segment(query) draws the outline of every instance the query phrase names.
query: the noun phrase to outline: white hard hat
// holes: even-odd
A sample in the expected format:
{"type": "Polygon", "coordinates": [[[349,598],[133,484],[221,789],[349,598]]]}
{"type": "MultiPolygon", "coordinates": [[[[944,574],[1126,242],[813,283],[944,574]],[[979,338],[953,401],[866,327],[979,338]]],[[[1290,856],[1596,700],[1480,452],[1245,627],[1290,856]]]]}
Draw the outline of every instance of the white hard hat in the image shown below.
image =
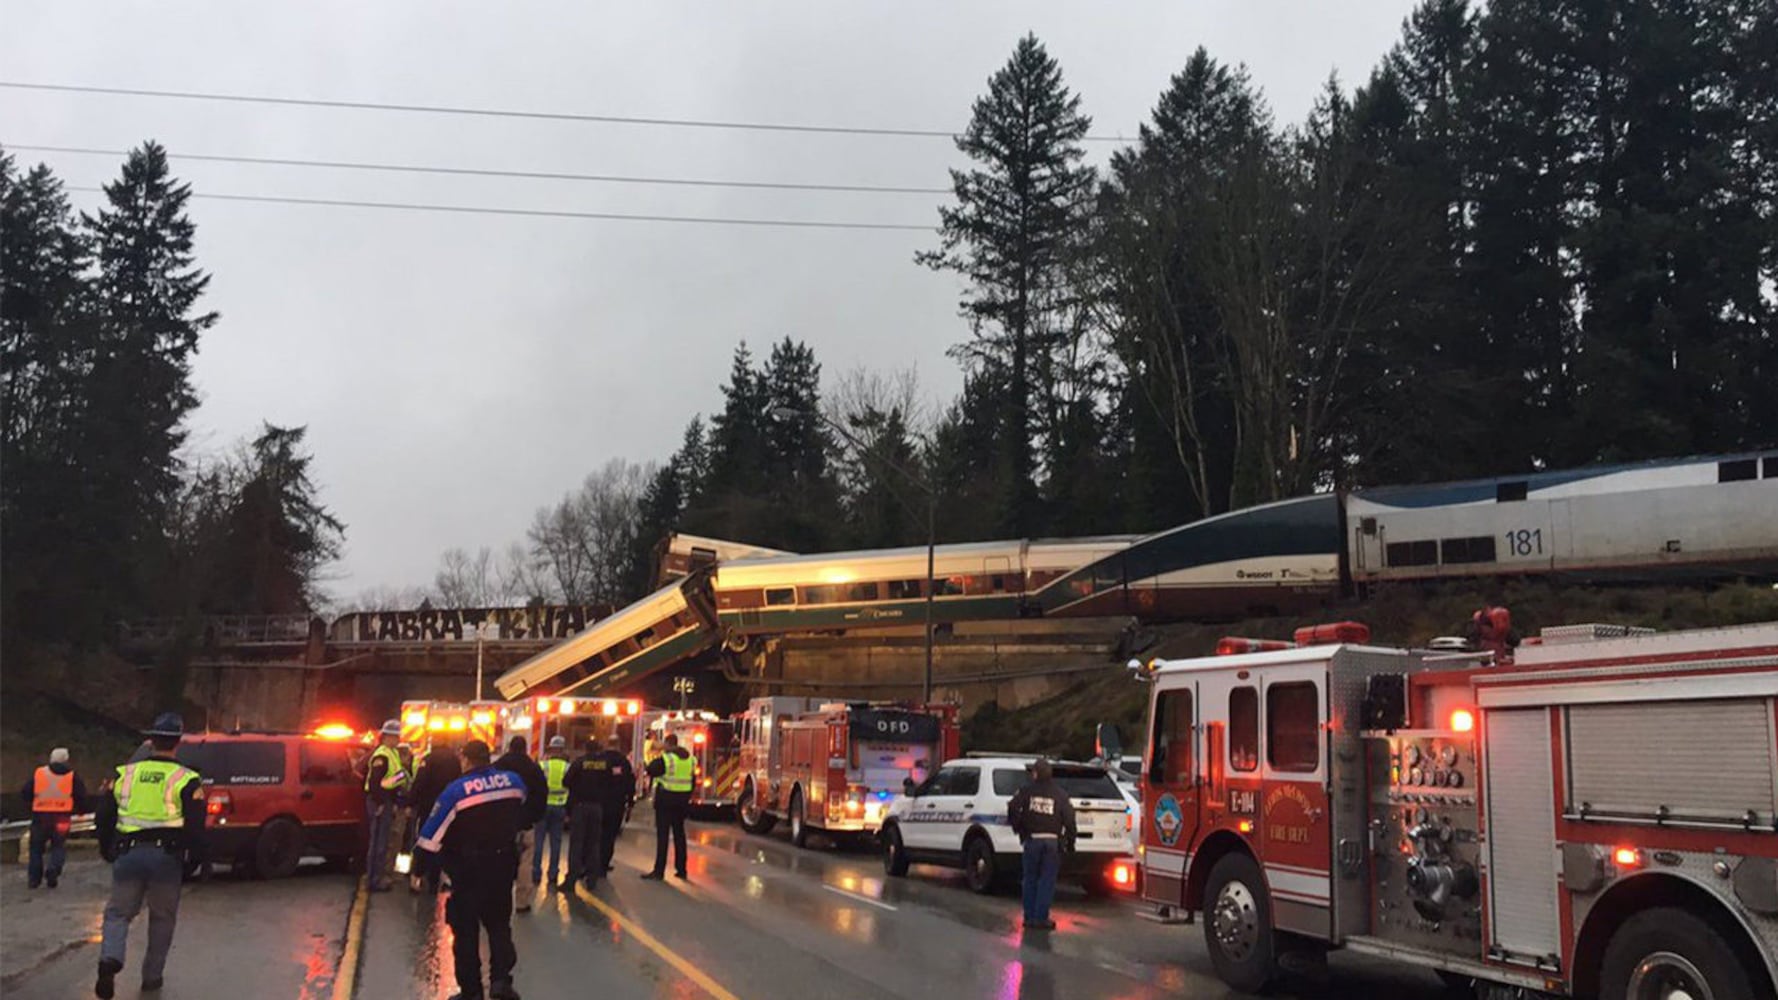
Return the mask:
{"type": "Polygon", "coordinates": [[[50,763],[67,763],[70,757],[70,751],[65,747],[58,747],[51,750],[49,758],[50,763]]]}
{"type": "Polygon", "coordinates": [[[557,735],[551,737],[548,742],[548,749],[554,750],[559,749],[564,749],[566,746],[566,741],[563,736],[557,735]]]}
{"type": "Polygon", "coordinates": [[[380,734],[387,736],[399,736],[401,733],[401,726],[399,720],[393,719],[389,719],[380,727],[380,734]]]}

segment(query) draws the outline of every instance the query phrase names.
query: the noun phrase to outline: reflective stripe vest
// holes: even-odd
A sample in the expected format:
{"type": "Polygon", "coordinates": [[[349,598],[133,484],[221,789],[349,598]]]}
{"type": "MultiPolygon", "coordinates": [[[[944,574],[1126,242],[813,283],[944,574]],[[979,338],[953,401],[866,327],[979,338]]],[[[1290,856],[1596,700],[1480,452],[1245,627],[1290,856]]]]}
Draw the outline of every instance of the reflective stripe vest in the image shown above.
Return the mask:
{"type": "Polygon", "coordinates": [[[75,806],[73,795],[73,771],[58,774],[45,765],[36,769],[34,780],[32,809],[36,812],[49,813],[72,812],[75,806]]]}
{"type": "Polygon", "coordinates": [[[364,787],[367,792],[371,790],[371,777],[374,770],[374,761],[382,757],[386,763],[385,775],[381,780],[381,788],[385,790],[398,790],[406,785],[408,775],[397,751],[393,747],[378,746],[373,752],[367,767],[364,787]]]}
{"type": "Polygon", "coordinates": [[[660,787],[666,791],[688,793],[692,790],[696,764],[691,757],[669,752],[662,755],[666,770],[659,780],[660,787]]]}
{"type": "Polygon", "coordinates": [[[546,804],[554,806],[566,805],[568,794],[565,784],[565,777],[570,765],[566,759],[555,757],[548,757],[543,764],[547,785],[546,804]]]}
{"type": "Polygon", "coordinates": [[[121,766],[113,790],[118,806],[118,831],[132,833],[148,829],[176,829],[182,827],[184,822],[180,797],[183,789],[190,781],[201,780],[197,773],[171,760],[152,758],[121,766]]]}

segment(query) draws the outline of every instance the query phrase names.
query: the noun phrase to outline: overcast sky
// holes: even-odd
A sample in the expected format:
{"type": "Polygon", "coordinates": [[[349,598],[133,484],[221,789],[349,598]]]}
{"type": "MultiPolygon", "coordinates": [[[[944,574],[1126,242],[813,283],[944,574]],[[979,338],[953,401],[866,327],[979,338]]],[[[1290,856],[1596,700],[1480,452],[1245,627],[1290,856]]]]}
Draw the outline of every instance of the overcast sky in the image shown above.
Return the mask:
{"type": "MultiPolygon", "coordinates": [[[[429,582],[444,548],[504,545],[521,537],[532,514],[610,458],[664,459],[692,415],[715,409],[734,345],[795,337],[811,344],[830,378],[853,368],[917,368],[927,394],[948,399],[962,380],[944,350],[968,335],[956,314],[957,280],[913,264],[913,253],[936,243],[931,232],[812,230],[470,215],[194,200],[199,261],[214,276],[206,304],[223,315],[200,345],[193,446],[218,451],[269,422],[308,426],[323,498],[349,527],[334,594],[429,582]]],[[[498,4],[355,2],[95,3],[0,0],[0,78],[9,81],[688,119],[954,130],[1023,32],[1034,31],[1058,60],[1100,135],[1130,135],[1196,45],[1249,68],[1282,122],[1300,120],[1329,71],[1357,84],[1396,39],[1411,0],[1175,0],[1128,2],[498,4]]],[[[673,177],[941,187],[962,159],[947,138],[851,136],[498,119],[0,89],[0,143],[122,149],[154,137],[173,151],[175,171],[200,192],[601,212],[933,224],[940,196],[793,192],[408,175],[177,160],[179,152],[673,177]]],[[[21,161],[47,160],[71,186],[97,186],[117,173],[113,157],[19,152],[21,161]]],[[[1116,147],[1093,143],[1095,162],[1116,147]]]]}

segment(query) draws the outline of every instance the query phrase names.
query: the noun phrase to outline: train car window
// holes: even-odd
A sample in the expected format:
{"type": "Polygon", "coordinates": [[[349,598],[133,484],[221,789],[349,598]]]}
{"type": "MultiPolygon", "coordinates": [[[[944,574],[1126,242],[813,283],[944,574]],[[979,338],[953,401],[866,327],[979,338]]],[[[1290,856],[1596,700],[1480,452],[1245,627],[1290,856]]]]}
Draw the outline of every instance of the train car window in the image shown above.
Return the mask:
{"type": "Polygon", "coordinates": [[[1527,481],[1500,482],[1497,486],[1497,502],[1504,502],[1523,501],[1527,499],[1528,491],[1528,485],[1527,481]]]}
{"type": "Polygon", "coordinates": [[[878,588],[875,582],[853,584],[847,589],[846,600],[853,601],[873,601],[878,599],[878,588]]]}
{"type": "Polygon", "coordinates": [[[1273,770],[1301,773],[1313,773],[1319,765],[1319,699],[1316,685],[1310,681],[1269,685],[1266,692],[1267,740],[1268,761],[1273,770]]]}
{"type": "Polygon", "coordinates": [[[1386,564],[1391,567],[1433,565],[1437,563],[1438,550],[1436,541],[1432,540],[1388,543],[1385,550],[1386,564]]]}
{"type": "Polygon", "coordinates": [[[1490,535],[1444,539],[1440,542],[1441,562],[1445,564],[1478,563],[1495,561],[1497,557],[1494,537],[1490,535]]]}
{"type": "Polygon", "coordinates": [[[802,588],[801,603],[808,604],[818,604],[833,603],[842,599],[841,587],[833,585],[823,585],[819,586],[809,586],[802,588]]]}
{"type": "Polygon", "coordinates": [[[1150,782],[1157,784],[1188,784],[1191,778],[1191,761],[1193,716],[1192,693],[1188,688],[1161,692],[1157,697],[1155,718],[1152,728],[1154,742],[1150,749],[1150,782]]]}
{"type": "Polygon", "coordinates": [[[936,596],[956,596],[965,594],[965,584],[966,578],[962,576],[953,576],[939,580],[937,589],[936,596]]]}
{"type": "Polygon", "coordinates": [[[1257,690],[1252,687],[1238,687],[1230,691],[1229,704],[1228,742],[1231,767],[1237,771],[1250,772],[1258,769],[1259,757],[1259,716],[1257,690]]]}
{"type": "Polygon", "coordinates": [[[654,629],[651,627],[637,633],[634,638],[637,644],[641,647],[646,647],[653,644],[658,639],[654,629]]]}
{"type": "Polygon", "coordinates": [[[922,580],[893,580],[886,583],[888,599],[916,599],[923,596],[922,580]]]}
{"type": "Polygon", "coordinates": [[[1719,462],[1719,482],[1723,483],[1755,480],[1758,476],[1758,462],[1754,459],[1739,460],[1719,462]]]}
{"type": "Polygon", "coordinates": [[[793,587],[769,588],[764,591],[765,605],[770,606],[786,606],[796,604],[796,593],[793,587]]]}
{"type": "Polygon", "coordinates": [[[1123,576],[1120,565],[1114,562],[1100,564],[1094,567],[1092,584],[1094,592],[1120,588],[1123,584],[1123,576]]]}
{"type": "Polygon", "coordinates": [[[989,588],[991,592],[1005,592],[1007,589],[1005,576],[1000,575],[993,575],[990,577],[989,588]]]}

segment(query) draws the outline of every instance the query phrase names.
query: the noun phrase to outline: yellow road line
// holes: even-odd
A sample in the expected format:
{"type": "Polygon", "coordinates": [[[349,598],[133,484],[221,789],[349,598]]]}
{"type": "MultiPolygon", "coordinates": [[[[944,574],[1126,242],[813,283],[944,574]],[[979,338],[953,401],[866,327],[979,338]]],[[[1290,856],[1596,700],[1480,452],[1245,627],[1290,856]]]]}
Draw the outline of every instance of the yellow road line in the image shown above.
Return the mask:
{"type": "Polygon", "coordinates": [[[333,1000],[351,1000],[355,992],[355,983],[362,945],[363,931],[368,903],[368,879],[361,876],[349,916],[342,955],[332,994],[333,1000]]]}
{"type": "Polygon", "coordinates": [[[638,941],[717,1000],[739,1000],[734,995],[686,959],[669,948],[629,918],[625,916],[605,901],[588,893],[581,893],[579,898],[589,903],[615,922],[638,941]]]}

